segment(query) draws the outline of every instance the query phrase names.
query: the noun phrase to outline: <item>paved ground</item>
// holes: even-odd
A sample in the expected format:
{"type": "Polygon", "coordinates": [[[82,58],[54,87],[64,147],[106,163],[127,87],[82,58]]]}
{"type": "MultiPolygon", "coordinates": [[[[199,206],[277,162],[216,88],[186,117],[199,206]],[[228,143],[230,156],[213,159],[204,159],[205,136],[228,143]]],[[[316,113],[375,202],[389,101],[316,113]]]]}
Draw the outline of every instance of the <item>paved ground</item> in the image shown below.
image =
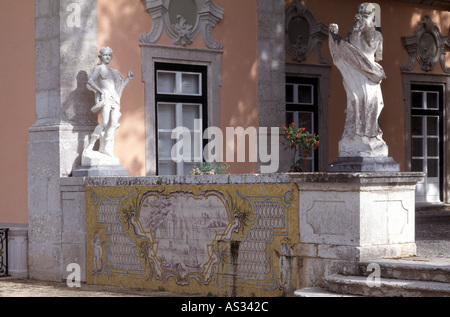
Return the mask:
{"type": "MultiPolygon", "coordinates": [[[[145,290],[127,289],[116,287],[95,286],[82,284],[82,288],[69,288],[65,283],[51,282],[46,282],[31,280],[20,280],[8,278],[0,278],[0,297],[171,297],[190,296],[183,294],[176,294],[165,292],[156,292],[145,290]]],[[[427,261],[437,258],[442,261],[448,260],[450,265],[450,210],[419,210],[416,214],[416,229],[417,261],[427,261]]]]}

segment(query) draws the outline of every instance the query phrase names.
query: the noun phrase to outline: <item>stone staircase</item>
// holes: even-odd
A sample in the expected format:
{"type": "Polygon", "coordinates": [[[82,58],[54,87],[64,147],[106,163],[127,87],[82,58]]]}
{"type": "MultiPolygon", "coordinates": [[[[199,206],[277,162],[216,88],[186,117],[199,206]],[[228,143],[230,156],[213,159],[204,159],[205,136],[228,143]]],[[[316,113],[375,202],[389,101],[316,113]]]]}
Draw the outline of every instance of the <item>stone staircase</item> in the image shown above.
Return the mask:
{"type": "Polygon", "coordinates": [[[358,268],[360,273],[354,276],[339,274],[331,275],[324,278],[328,288],[308,288],[297,290],[294,295],[301,297],[350,297],[354,296],[377,297],[450,297],[450,258],[422,259],[413,257],[405,259],[393,259],[379,260],[367,262],[360,262],[358,268]],[[373,277],[379,271],[379,280],[373,277]],[[372,268],[367,270],[370,264],[372,268]]]}

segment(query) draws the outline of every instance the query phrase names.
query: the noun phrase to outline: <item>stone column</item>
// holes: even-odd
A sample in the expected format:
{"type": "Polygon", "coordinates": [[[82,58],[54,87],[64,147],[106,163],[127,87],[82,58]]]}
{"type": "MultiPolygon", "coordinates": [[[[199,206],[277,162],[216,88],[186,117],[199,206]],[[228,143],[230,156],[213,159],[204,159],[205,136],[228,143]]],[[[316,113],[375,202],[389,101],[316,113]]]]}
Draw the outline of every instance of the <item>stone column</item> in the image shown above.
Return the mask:
{"type": "MultiPolygon", "coordinates": [[[[285,1],[281,0],[257,0],[258,46],[258,123],[259,127],[266,127],[268,132],[264,136],[268,142],[268,153],[271,153],[272,149],[270,144],[272,127],[279,127],[281,132],[281,126],[285,124],[286,117],[285,98],[285,39],[284,34],[285,26],[285,1]]],[[[264,163],[258,161],[257,169],[263,172],[264,163]]],[[[279,157],[283,157],[284,148],[278,147],[279,153],[279,157]]],[[[279,146],[279,134],[276,145],[279,146]]]]}
{"type": "Polygon", "coordinates": [[[36,122],[29,130],[28,153],[28,191],[29,255],[28,261],[30,278],[50,280],[61,280],[63,271],[62,262],[62,230],[63,220],[60,187],[60,178],[70,176],[74,167],[80,165],[80,157],[85,141],[95,126],[97,119],[89,110],[94,103],[94,94],[86,88],[88,76],[94,66],[93,57],[97,56],[97,13],[95,0],[36,0],[35,21],[36,95],[36,122]]]}

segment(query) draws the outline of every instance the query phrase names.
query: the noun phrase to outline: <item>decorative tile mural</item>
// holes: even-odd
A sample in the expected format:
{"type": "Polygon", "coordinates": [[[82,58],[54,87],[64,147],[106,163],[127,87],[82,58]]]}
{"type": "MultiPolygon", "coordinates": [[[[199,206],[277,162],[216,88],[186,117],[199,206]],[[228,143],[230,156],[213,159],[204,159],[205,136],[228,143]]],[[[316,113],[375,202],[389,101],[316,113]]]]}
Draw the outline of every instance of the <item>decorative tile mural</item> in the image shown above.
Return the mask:
{"type": "Polygon", "coordinates": [[[151,289],[194,294],[210,294],[224,296],[278,296],[291,294],[297,285],[297,258],[295,252],[299,239],[298,206],[298,190],[294,184],[238,184],[212,185],[124,186],[86,186],[87,283],[151,289]]]}

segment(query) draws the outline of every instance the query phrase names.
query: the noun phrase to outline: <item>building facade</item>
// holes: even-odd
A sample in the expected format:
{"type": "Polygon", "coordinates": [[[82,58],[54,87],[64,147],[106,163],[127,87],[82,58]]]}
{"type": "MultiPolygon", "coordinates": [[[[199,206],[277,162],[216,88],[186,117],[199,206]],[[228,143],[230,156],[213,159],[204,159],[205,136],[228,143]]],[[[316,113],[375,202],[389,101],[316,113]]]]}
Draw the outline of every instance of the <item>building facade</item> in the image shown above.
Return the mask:
{"type": "MultiPolygon", "coordinates": [[[[132,68],[136,74],[123,95],[121,125],[116,134],[115,154],[132,176],[173,175],[189,174],[195,161],[208,157],[228,162],[230,173],[288,172],[292,155],[278,144],[282,136],[282,126],[293,122],[320,136],[320,146],[313,156],[306,159],[306,171],[326,171],[328,166],[338,155],[338,143],[344,130],[346,97],[340,73],[333,65],[327,42],[329,23],[337,23],[343,36],[350,30],[359,1],[273,0],[124,0],[111,2],[106,0],[36,0],[0,1],[1,38],[12,45],[3,45],[0,65],[3,75],[0,84],[2,98],[1,139],[1,191],[0,225],[17,231],[30,254],[41,254],[29,257],[30,277],[57,279],[61,276],[51,268],[61,266],[59,260],[64,252],[63,240],[73,238],[62,235],[61,225],[69,220],[62,212],[60,182],[81,164],[81,153],[99,118],[89,110],[94,103],[94,94],[86,88],[87,79],[96,64],[99,49],[107,45],[115,51],[111,66],[123,74],[132,68]],[[183,158],[175,162],[173,152],[181,135],[172,136],[174,129],[181,126],[189,133],[191,147],[175,154],[183,158]],[[19,19],[33,22],[21,24],[10,31],[19,19]],[[43,264],[44,259],[55,259],[43,264]]],[[[450,4],[446,0],[420,4],[416,1],[380,0],[377,4],[377,26],[384,38],[382,65],[387,76],[382,85],[385,106],[379,122],[390,154],[403,171],[422,171],[426,176],[416,189],[416,202],[420,204],[448,203],[450,199],[448,155],[449,95],[449,50],[450,4]]],[[[23,275],[27,265],[17,269],[23,275]]]]}

